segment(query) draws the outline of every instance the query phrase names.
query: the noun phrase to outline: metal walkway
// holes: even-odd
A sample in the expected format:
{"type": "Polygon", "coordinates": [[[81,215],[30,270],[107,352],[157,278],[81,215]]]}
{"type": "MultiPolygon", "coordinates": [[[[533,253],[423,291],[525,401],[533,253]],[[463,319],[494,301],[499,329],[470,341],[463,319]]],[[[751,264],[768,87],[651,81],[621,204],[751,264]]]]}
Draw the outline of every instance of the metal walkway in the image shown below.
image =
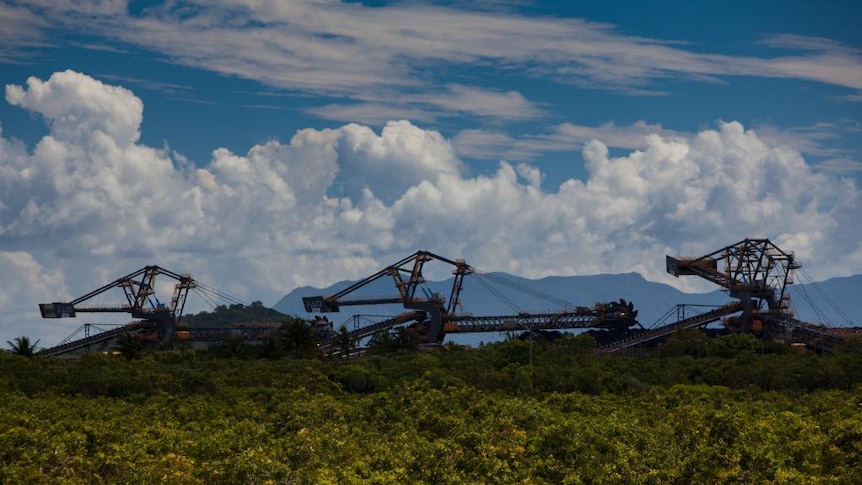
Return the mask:
{"type": "Polygon", "coordinates": [[[126,332],[134,333],[152,327],[152,323],[145,321],[136,321],[120,327],[102,332],[80,339],[65,343],[45,349],[40,350],[36,355],[43,356],[54,356],[69,353],[84,348],[96,346],[95,350],[98,351],[106,350],[110,342],[126,332]]]}
{"type": "Polygon", "coordinates": [[[610,343],[597,348],[597,352],[609,354],[618,352],[625,349],[653,340],[664,337],[679,330],[697,327],[711,323],[720,319],[725,316],[735,313],[742,310],[742,305],[739,301],[730,303],[711,311],[680,320],[671,324],[638,333],[610,343]]]}

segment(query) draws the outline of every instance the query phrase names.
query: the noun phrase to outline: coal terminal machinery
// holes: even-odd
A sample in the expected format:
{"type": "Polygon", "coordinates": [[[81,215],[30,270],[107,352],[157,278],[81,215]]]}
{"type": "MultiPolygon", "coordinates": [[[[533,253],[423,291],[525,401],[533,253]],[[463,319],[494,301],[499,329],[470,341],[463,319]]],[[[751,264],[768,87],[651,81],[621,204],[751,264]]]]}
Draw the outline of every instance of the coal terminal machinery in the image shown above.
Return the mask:
{"type": "Polygon", "coordinates": [[[173,337],[185,304],[189,290],[195,287],[195,280],[187,275],[181,275],[157,266],[146,266],[69,302],[59,302],[38,304],[42,318],[73,318],[82,313],[128,313],[133,318],[138,320],[108,331],[86,336],[84,339],[62,341],[60,345],[41,351],[42,354],[54,355],[62,353],[73,352],[83,347],[96,346],[101,350],[103,345],[126,332],[149,334],[151,338],[164,342],[168,341],[173,337]],[[166,303],[158,299],[155,292],[155,284],[158,275],[163,275],[176,281],[171,299],[166,303]],[[119,303],[105,304],[87,304],[94,298],[116,288],[121,289],[125,299],[119,303]]]}
{"type": "MultiPolygon", "coordinates": [[[[380,333],[406,327],[421,345],[432,346],[442,344],[447,335],[486,332],[526,332],[530,334],[566,330],[590,331],[599,341],[598,353],[625,353],[657,342],[680,329],[703,327],[720,321],[727,331],[753,333],[764,338],[829,350],[847,335],[862,335],[861,328],[837,328],[795,319],[788,288],[794,283],[794,272],[801,267],[792,253],[783,250],[767,239],[747,239],[700,257],[666,257],[667,272],[675,277],[698,276],[717,285],[732,299],[721,306],[676,305],[676,320],[644,328],[637,320],[638,313],[632,302],[623,299],[584,306],[578,306],[505,279],[499,275],[483,273],[460,259],[449,259],[427,251],[418,251],[336,293],[302,298],[307,313],[335,313],[346,307],[396,305],[403,310],[398,314],[369,322],[354,321],[353,327],[347,331],[352,340],[361,341],[380,333]],[[490,283],[502,284],[535,296],[546,298],[559,306],[557,311],[538,313],[515,311],[509,314],[476,316],[462,312],[461,294],[466,280],[481,284],[505,301],[505,297],[490,283]],[[431,291],[423,274],[426,265],[431,262],[448,266],[453,276],[451,288],[445,293],[431,291]],[[361,290],[378,281],[392,281],[394,293],[383,296],[361,296],[361,290]]],[[[227,329],[186,329],[179,326],[188,291],[202,292],[200,296],[226,296],[193,280],[191,276],[178,274],[156,266],[148,266],[70,302],[39,304],[43,318],[67,318],[82,313],[129,313],[136,321],[77,339],[68,338],[55,347],[40,351],[44,355],[106,350],[114,339],[126,332],[142,335],[151,342],[164,343],[176,337],[214,344],[228,335],[239,335],[250,340],[258,340],[278,330],[267,325],[227,329]],[[154,281],[157,275],[163,275],[176,281],[169,304],[156,298],[154,281]],[[124,301],[110,305],[86,305],[87,301],[113,288],[123,289],[124,301]]],[[[312,321],[326,321],[323,331],[317,333],[323,351],[336,352],[330,346],[332,331],[327,320],[316,317],[312,321]]]]}
{"type": "Polygon", "coordinates": [[[81,314],[129,314],[134,321],[117,325],[85,323],[57,345],[39,351],[37,355],[52,356],[72,356],[95,351],[109,351],[113,342],[124,333],[131,333],[144,342],[153,345],[167,344],[175,338],[210,343],[216,343],[233,334],[251,340],[272,334],[278,329],[270,325],[248,326],[230,329],[222,328],[198,328],[191,330],[181,326],[181,318],[189,294],[192,290],[209,302],[218,300],[236,301],[234,298],[198,282],[189,275],[182,275],[158,266],[145,267],[115,280],[72,301],[38,304],[42,318],[74,318],[81,314]],[[173,290],[169,298],[158,298],[156,281],[160,276],[174,281],[173,290]],[[112,303],[92,303],[95,299],[115,298],[112,303]]]}
{"type": "Polygon", "coordinates": [[[701,327],[722,319],[725,328],[732,332],[749,332],[766,339],[803,345],[824,350],[828,350],[841,342],[846,335],[862,335],[861,328],[839,329],[820,324],[802,321],[795,318],[789,288],[795,282],[795,272],[801,268],[793,253],[781,249],[768,239],[747,239],[700,257],[680,257],[666,256],[666,271],[675,277],[686,276],[698,276],[717,285],[735,300],[706,312],[680,319],[670,324],[640,332],[634,332],[622,339],[601,346],[598,351],[608,353],[620,352],[662,338],[680,329],[701,327]]]}
{"type": "MultiPolygon", "coordinates": [[[[578,306],[549,313],[520,313],[509,315],[477,316],[456,313],[461,304],[460,297],[466,275],[477,275],[476,271],[463,260],[451,260],[427,251],[419,251],[332,295],[302,298],[306,312],[336,313],[344,306],[398,304],[407,311],[393,317],[368,325],[358,326],[348,332],[350,337],[358,340],[398,326],[408,325],[424,344],[441,344],[447,334],[485,332],[527,331],[598,328],[619,331],[638,324],[633,304],[622,299],[617,302],[598,303],[590,307],[578,306]],[[425,285],[426,280],[422,273],[425,264],[432,261],[439,261],[452,267],[453,282],[447,299],[443,294],[431,292],[425,285]],[[391,278],[398,293],[390,296],[376,297],[350,296],[377,280],[391,278]]],[[[478,281],[488,285],[483,276],[478,281]]],[[[530,293],[530,288],[519,288],[530,293]]]]}

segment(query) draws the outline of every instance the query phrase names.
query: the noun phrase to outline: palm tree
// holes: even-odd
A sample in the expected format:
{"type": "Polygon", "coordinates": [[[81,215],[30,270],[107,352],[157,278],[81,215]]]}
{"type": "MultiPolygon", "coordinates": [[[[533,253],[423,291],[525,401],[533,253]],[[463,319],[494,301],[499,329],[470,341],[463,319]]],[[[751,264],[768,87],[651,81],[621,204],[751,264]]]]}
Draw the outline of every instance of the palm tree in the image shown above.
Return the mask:
{"type": "Polygon", "coordinates": [[[393,334],[386,330],[374,334],[370,340],[368,348],[371,353],[387,353],[396,351],[398,347],[398,343],[393,334]]]}
{"type": "Polygon", "coordinates": [[[35,355],[37,346],[40,341],[31,342],[29,338],[25,336],[17,337],[11,341],[6,342],[12,353],[21,356],[31,358],[35,355]]]}
{"type": "Polygon", "coordinates": [[[118,352],[129,361],[139,356],[144,348],[144,344],[138,336],[129,332],[125,332],[116,339],[112,348],[118,352]]]}
{"type": "Polygon", "coordinates": [[[312,327],[308,322],[300,318],[294,318],[286,322],[283,322],[281,328],[282,342],[287,352],[295,358],[308,357],[314,355],[317,351],[317,340],[312,327]]]}
{"type": "Polygon", "coordinates": [[[333,344],[338,350],[340,357],[348,357],[356,344],[356,340],[350,334],[346,327],[341,327],[339,331],[333,338],[333,344]]]}

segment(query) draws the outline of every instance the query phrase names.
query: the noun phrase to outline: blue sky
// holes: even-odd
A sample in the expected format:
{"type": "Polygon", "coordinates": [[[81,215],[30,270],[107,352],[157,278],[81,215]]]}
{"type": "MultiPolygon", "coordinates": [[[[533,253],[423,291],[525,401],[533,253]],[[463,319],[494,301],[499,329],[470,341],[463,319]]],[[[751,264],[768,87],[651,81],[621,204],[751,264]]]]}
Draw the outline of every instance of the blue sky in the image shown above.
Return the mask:
{"type": "Polygon", "coordinates": [[[567,2],[481,1],[477,2],[199,1],[152,2],[33,0],[0,3],[0,80],[6,92],[0,108],[0,267],[17,290],[0,290],[0,304],[16,306],[15,321],[30,320],[37,300],[77,296],[150,263],[193,274],[243,298],[271,304],[294,287],[361,277],[420,248],[528,277],[637,271],[649,279],[676,284],[662,273],[665,252],[700,255],[747,237],[769,237],[799,253],[811,274],[823,278],[862,272],[859,184],[862,180],[862,42],[857,24],[862,8],[854,2],[567,2]]]}

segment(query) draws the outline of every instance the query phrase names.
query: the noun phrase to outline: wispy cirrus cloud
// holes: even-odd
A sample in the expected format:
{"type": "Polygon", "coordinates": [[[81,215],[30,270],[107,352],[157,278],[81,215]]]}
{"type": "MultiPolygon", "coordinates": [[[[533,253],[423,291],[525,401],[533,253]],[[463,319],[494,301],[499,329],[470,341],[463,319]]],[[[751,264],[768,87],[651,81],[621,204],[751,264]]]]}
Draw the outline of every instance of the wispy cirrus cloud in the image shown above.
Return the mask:
{"type": "Polygon", "coordinates": [[[196,90],[193,86],[141,78],[124,76],[108,73],[104,73],[97,75],[100,79],[132,85],[139,88],[164,92],[169,94],[188,93],[196,90]]]}
{"type": "Polygon", "coordinates": [[[404,96],[404,101],[410,104],[426,104],[439,109],[444,112],[455,113],[462,113],[480,117],[498,118],[508,120],[525,120],[541,118],[546,116],[544,110],[535,104],[530,102],[519,93],[515,91],[500,91],[456,84],[447,86],[443,92],[420,94],[412,94],[404,96]]]}
{"type": "MultiPolygon", "coordinates": [[[[621,34],[614,26],[573,18],[539,17],[507,11],[480,12],[455,7],[408,3],[371,7],[355,3],[329,2],[264,2],[239,0],[218,2],[167,2],[131,14],[122,2],[35,2],[32,11],[20,6],[15,8],[16,15],[34,17],[21,25],[30,25],[33,32],[42,31],[55,22],[159,53],[171,62],[255,80],[273,87],[353,99],[371,91],[386,95],[401,95],[400,104],[430,104],[439,109],[464,110],[464,99],[490,97],[499,104],[529,105],[528,116],[541,114],[516,91],[481,89],[463,83],[450,88],[449,98],[426,93],[450,67],[477,66],[488,72],[505,73],[511,71],[591,88],[617,90],[634,95],[666,94],[655,82],[669,78],[681,78],[696,82],[716,82],[736,76],[794,78],[862,90],[862,59],[859,52],[831,40],[790,35],[769,35],[760,44],[775,48],[792,49],[796,54],[768,57],[734,56],[697,52],[687,44],[621,34]]],[[[483,116],[476,105],[467,111],[483,116]]]]}
{"type": "Polygon", "coordinates": [[[50,47],[50,43],[43,37],[43,30],[49,27],[50,22],[27,7],[22,5],[6,4],[0,4],[0,64],[24,62],[28,58],[32,56],[30,49],[38,47],[44,48],[50,47]]]}
{"type": "Polygon", "coordinates": [[[808,126],[786,127],[782,128],[772,124],[761,124],[754,127],[759,136],[765,141],[790,147],[804,154],[821,159],[828,159],[834,161],[829,165],[835,168],[840,166],[853,167],[847,164],[853,151],[833,144],[844,137],[850,135],[857,135],[862,133],[862,125],[858,120],[843,119],[836,122],[821,122],[808,126]],[[844,163],[836,163],[835,160],[844,160],[844,163]]]}
{"type": "Polygon", "coordinates": [[[862,162],[845,157],[843,158],[835,158],[826,160],[813,167],[815,170],[824,171],[840,175],[845,175],[849,173],[857,173],[862,172],[862,162]]]}
{"type": "Polygon", "coordinates": [[[325,119],[344,122],[355,122],[373,125],[382,125],[391,120],[409,119],[424,122],[432,122],[436,120],[434,114],[427,110],[420,108],[385,102],[378,102],[334,103],[307,109],[306,111],[320,118],[325,119]]]}

